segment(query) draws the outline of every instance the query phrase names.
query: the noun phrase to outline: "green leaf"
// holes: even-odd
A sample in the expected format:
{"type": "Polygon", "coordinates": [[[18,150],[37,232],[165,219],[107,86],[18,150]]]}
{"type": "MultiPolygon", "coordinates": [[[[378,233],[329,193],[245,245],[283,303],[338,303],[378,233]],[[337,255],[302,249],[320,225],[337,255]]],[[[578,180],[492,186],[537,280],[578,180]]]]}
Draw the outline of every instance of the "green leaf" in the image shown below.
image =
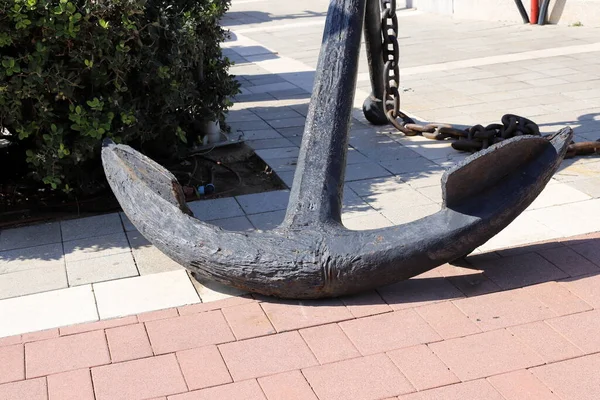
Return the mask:
{"type": "Polygon", "coordinates": [[[110,23],[102,19],[100,19],[99,21],[99,25],[103,28],[108,30],[109,24],[110,23]]]}

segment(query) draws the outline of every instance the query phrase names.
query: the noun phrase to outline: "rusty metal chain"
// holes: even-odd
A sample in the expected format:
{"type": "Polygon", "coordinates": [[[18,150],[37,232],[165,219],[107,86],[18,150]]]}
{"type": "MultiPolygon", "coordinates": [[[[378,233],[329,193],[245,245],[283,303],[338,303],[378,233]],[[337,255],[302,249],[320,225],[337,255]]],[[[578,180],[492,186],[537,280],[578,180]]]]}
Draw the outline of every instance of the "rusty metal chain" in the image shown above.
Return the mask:
{"type": "MultiPolygon", "coordinates": [[[[383,75],[384,85],[384,99],[385,113],[390,123],[399,131],[408,136],[421,135],[429,139],[436,140],[457,139],[452,144],[453,148],[459,151],[476,152],[485,149],[491,145],[515,136],[528,135],[540,136],[539,128],[537,124],[526,118],[511,114],[504,115],[501,120],[501,124],[477,125],[462,130],[455,128],[449,124],[417,124],[408,116],[400,110],[400,97],[399,46],[398,39],[399,29],[396,11],[396,0],[380,0],[381,16],[382,43],[384,67],[383,75]]],[[[593,142],[570,143],[565,158],[571,158],[578,155],[600,154],[600,140],[593,142]]]]}
{"type": "Polygon", "coordinates": [[[384,70],[383,74],[384,86],[384,99],[385,113],[389,121],[400,131],[409,136],[417,135],[418,133],[404,127],[408,123],[414,123],[414,121],[400,110],[400,95],[399,91],[400,83],[399,60],[398,23],[396,12],[396,0],[380,0],[381,14],[382,37],[383,43],[382,47],[383,51],[384,70]]]}

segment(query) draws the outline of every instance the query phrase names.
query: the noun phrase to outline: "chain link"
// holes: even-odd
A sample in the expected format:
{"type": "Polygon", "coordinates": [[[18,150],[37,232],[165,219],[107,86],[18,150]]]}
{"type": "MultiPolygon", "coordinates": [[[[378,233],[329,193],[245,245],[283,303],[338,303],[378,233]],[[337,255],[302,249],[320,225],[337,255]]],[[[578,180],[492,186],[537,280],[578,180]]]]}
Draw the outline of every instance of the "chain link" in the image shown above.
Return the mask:
{"type": "Polygon", "coordinates": [[[413,136],[419,133],[406,128],[404,125],[415,122],[400,110],[400,94],[399,90],[400,84],[399,59],[398,22],[396,12],[396,0],[380,0],[381,16],[381,27],[382,32],[384,69],[383,74],[385,114],[390,122],[400,131],[409,136],[413,136]],[[398,121],[400,118],[402,122],[398,121]]]}
{"type": "MultiPolygon", "coordinates": [[[[383,101],[387,118],[396,129],[408,136],[421,135],[429,139],[436,140],[456,139],[452,144],[453,148],[460,151],[477,152],[503,140],[516,136],[525,135],[540,136],[539,128],[537,124],[526,118],[511,114],[504,115],[501,120],[501,124],[477,125],[461,130],[447,124],[429,124],[423,125],[417,124],[409,117],[400,110],[400,94],[399,47],[398,38],[399,32],[398,19],[396,13],[396,0],[380,0],[381,18],[382,49],[384,65],[383,78],[384,82],[384,97],[383,101]]],[[[578,155],[600,154],[600,140],[593,142],[570,143],[565,158],[571,158],[578,155]]]]}

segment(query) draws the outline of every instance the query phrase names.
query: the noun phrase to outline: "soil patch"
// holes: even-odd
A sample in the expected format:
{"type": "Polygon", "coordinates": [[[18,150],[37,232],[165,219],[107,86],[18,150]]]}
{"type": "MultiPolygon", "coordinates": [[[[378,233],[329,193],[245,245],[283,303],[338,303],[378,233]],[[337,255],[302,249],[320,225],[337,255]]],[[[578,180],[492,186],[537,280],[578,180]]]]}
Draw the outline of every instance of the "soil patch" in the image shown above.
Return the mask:
{"type": "MultiPolygon", "coordinates": [[[[190,155],[184,159],[175,161],[156,160],[175,174],[184,189],[187,201],[204,200],[285,189],[287,187],[254,151],[244,144],[236,144],[201,153],[190,155]]],[[[92,196],[77,198],[67,198],[64,194],[49,190],[45,187],[28,183],[12,183],[8,184],[0,182],[0,229],[45,222],[90,216],[119,211],[120,207],[111,190],[107,188],[92,196]]]]}

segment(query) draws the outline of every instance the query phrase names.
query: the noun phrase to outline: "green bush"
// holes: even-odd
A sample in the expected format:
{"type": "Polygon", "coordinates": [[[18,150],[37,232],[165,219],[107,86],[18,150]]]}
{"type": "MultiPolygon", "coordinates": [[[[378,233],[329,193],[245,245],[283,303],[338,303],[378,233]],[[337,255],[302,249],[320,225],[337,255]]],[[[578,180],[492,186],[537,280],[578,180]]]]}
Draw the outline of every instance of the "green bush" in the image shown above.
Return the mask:
{"type": "Polygon", "coordinates": [[[152,156],[171,154],[182,146],[191,146],[198,138],[200,122],[222,118],[231,104],[228,99],[238,92],[238,83],[227,73],[231,62],[222,56],[219,43],[226,38],[226,31],[219,26],[219,20],[229,6],[229,0],[0,0],[0,138],[10,141],[9,152],[21,152],[29,166],[29,174],[35,179],[63,191],[89,192],[99,182],[101,171],[99,156],[102,139],[108,137],[118,142],[130,144],[152,156]]]}

